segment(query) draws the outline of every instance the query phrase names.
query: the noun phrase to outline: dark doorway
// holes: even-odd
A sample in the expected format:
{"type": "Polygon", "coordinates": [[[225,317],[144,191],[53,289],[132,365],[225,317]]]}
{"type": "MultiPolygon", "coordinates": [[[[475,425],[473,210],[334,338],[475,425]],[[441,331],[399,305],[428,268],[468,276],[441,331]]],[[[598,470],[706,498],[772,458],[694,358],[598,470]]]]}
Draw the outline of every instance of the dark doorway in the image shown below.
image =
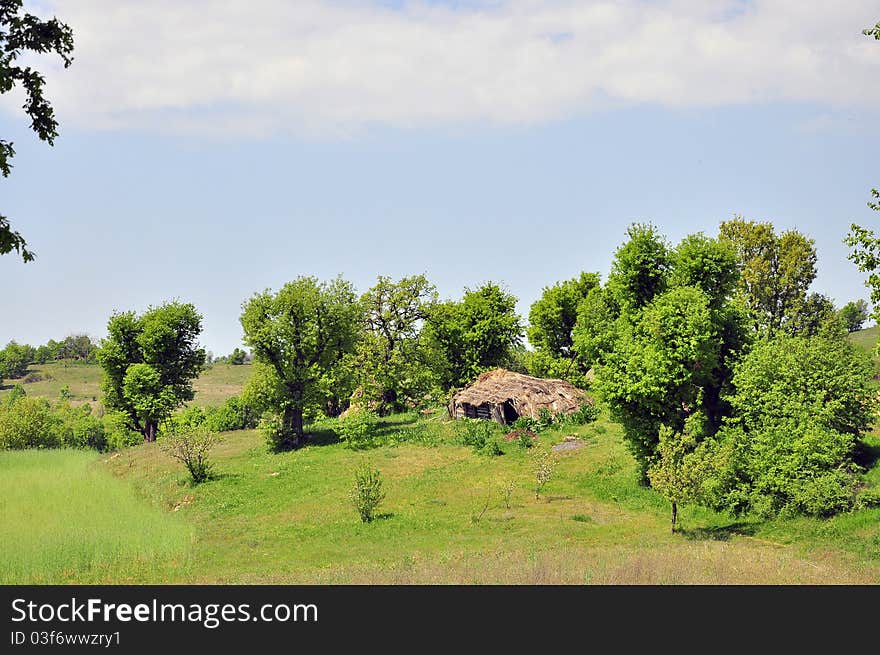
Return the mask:
{"type": "Polygon", "coordinates": [[[502,404],[502,408],[505,424],[511,424],[516,421],[519,417],[519,413],[515,409],[509,399],[502,404]]]}

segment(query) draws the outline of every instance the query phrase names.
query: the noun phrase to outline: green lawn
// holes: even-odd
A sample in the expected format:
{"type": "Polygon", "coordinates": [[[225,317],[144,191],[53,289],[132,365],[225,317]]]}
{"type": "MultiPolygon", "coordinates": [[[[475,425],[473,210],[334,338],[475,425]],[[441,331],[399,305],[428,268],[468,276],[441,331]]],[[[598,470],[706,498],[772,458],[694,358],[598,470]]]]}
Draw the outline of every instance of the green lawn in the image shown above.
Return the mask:
{"type": "MultiPolygon", "coordinates": [[[[880,583],[880,510],[859,511],[830,520],[740,521],[699,508],[683,509],[681,534],[669,533],[669,508],[654,492],[636,485],[634,461],[624,448],[619,428],[605,420],[589,426],[541,435],[544,446],[561,441],[565,434],[578,433],[585,441],[584,448],[559,457],[556,473],[536,501],[528,455],[515,443],[505,443],[503,456],[489,457],[451,443],[451,429],[441,412],[425,418],[405,414],[386,421],[385,430],[411,430],[416,427],[440,442],[435,447],[405,443],[366,451],[349,451],[325,429],[316,443],[293,453],[270,454],[256,431],[227,432],[215,453],[216,478],[195,488],[186,483],[184,470],[151,443],[92,461],[84,454],[59,477],[54,474],[61,462],[44,461],[42,477],[35,466],[15,481],[15,501],[4,495],[7,508],[38,513],[39,534],[56,535],[74,552],[94,553],[93,559],[77,554],[72,564],[37,537],[18,538],[18,560],[10,581],[72,581],[174,583],[738,583],[880,583]],[[72,531],[71,509],[56,501],[29,501],[50,477],[59,489],[79,480],[80,472],[93,487],[67,495],[93,508],[91,513],[124,517],[103,525],[109,534],[134,533],[128,542],[96,531],[72,531]],[[363,525],[347,498],[355,467],[366,459],[382,471],[387,492],[379,520],[363,525]],[[105,542],[127,544],[119,553],[139,552],[145,543],[159,549],[155,567],[146,566],[145,558],[105,557],[100,549],[105,542]],[[508,509],[500,488],[511,479],[517,484],[508,509]],[[189,529],[194,536],[190,549],[182,547],[189,529]],[[51,562],[34,575],[34,562],[51,562]],[[149,519],[130,522],[139,510],[149,519]]],[[[19,468],[16,457],[70,457],[69,453],[1,453],[0,470],[19,468]]]]}

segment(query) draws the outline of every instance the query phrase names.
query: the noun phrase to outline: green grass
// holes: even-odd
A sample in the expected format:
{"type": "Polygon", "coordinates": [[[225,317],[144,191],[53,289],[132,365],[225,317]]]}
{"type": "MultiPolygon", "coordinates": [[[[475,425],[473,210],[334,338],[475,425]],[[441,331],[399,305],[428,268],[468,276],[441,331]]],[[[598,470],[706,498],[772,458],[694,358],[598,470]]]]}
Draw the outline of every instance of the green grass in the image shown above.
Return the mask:
{"type": "MultiPolygon", "coordinates": [[[[0,583],[335,583],[384,584],[509,583],[513,584],[602,583],[631,584],[880,583],[880,510],[860,510],[828,520],[739,520],[701,508],[684,507],[679,514],[681,533],[669,534],[669,507],[656,493],[636,484],[635,462],[625,448],[620,428],[605,417],[593,424],[542,433],[538,444],[547,448],[572,433],[583,439],[583,448],[559,455],[554,475],[536,501],[530,457],[516,442],[502,442],[504,455],[491,457],[457,444],[454,427],[441,408],[431,414],[403,414],[380,421],[376,447],[355,452],[337,441],[332,419],[313,427],[313,442],[296,452],[269,453],[258,431],[225,432],[213,455],[216,477],[195,487],[187,482],[185,470],[152,443],[101,456],[71,451],[0,452],[0,541],[4,546],[0,583]],[[374,522],[363,525],[347,496],[357,467],[366,459],[382,472],[387,495],[374,522]],[[515,485],[508,508],[503,490],[512,481],[515,485]]],[[[242,383],[250,367],[217,365],[202,375],[197,402],[220,402],[242,383]]],[[[872,433],[864,443],[868,483],[880,484],[880,436],[872,433]]],[[[57,375],[80,375],[87,386],[88,366],[57,375]]]]}
{"type": "MultiPolygon", "coordinates": [[[[31,365],[25,377],[15,380],[3,380],[3,385],[0,389],[0,398],[16,384],[22,384],[28,396],[45,397],[51,400],[58,400],[63,387],[68,386],[73,404],[87,402],[95,407],[100,406],[102,395],[100,389],[102,370],[98,364],[89,364],[59,361],[43,365],[31,365]],[[37,381],[28,382],[29,378],[37,381]]],[[[194,383],[195,397],[192,403],[201,406],[220,405],[229,397],[240,393],[252,369],[250,365],[233,365],[220,363],[209,366],[194,383]]]]}
{"type": "Polygon", "coordinates": [[[848,336],[851,342],[861,347],[867,351],[872,352],[878,341],[878,326],[868,328],[852,332],[848,336]]]}
{"type": "Polygon", "coordinates": [[[194,528],[178,518],[148,504],[135,494],[130,484],[111,475],[104,465],[95,465],[99,457],[94,453],[65,450],[46,451],[5,451],[0,454],[0,542],[3,546],[3,556],[0,562],[0,584],[86,582],[118,583],[160,579],[186,570],[194,528]]]}

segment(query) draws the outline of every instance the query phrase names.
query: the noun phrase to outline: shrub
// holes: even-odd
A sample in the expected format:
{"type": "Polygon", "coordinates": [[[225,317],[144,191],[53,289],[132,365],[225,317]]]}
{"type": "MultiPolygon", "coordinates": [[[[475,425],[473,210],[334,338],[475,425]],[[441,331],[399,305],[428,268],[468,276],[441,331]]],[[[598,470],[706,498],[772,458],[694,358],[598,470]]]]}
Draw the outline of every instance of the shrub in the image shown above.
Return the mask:
{"type": "Polygon", "coordinates": [[[538,418],[535,423],[536,427],[536,432],[541,432],[551,428],[554,424],[553,413],[546,407],[540,409],[538,418]]]}
{"type": "Polygon", "coordinates": [[[60,420],[52,411],[48,401],[42,398],[34,398],[26,396],[19,396],[12,402],[7,402],[0,410],[0,449],[53,448],[61,445],[58,437],[60,420]]]}
{"type": "Polygon", "coordinates": [[[373,469],[371,465],[365,464],[355,471],[355,482],[349,493],[349,498],[360,516],[362,522],[371,522],[375,517],[375,510],[385,497],[385,493],[382,488],[383,484],[380,471],[373,469]]]}
{"type": "Polygon", "coordinates": [[[521,416],[516,419],[512,425],[512,428],[517,431],[526,431],[536,433],[540,431],[538,424],[538,422],[530,417],[521,416]]]}
{"type": "Polygon", "coordinates": [[[137,445],[143,442],[143,435],[130,429],[127,424],[127,418],[122,412],[109,411],[104,414],[102,421],[104,426],[106,443],[106,448],[113,450],[117,450],[137,445]]]}
{"type": "Polygon", "coordinates": [[[251,407],[240,396],[232,396],[226,400],[224,404],[218,407],[209,408],[205,413],[205,424],[208,429],[217,432],[251,429],[257,426],[259,417],[256,409],[251,407]]]}
{"type": "Polygon", "coordinates": [[[194,405],[190,405],[175,413],[168,417],[160,427],[159,435],[189,431],[204,425],[206,420],[206,415],[204,410],[200,407],[194,405]]]}
{"type": "Polygon", "coordinates": [[[186,430],[165,435],[159,442],[161,448],[166,454],[182,463],[188,471],[193,483],[197,484],[205,481],[210,476],[212,467],[209,458],[209,454],[218,441],[216,434],[202,427],[197,427],[186,430]]]}
{"type": "Polygon", "coordinates": [[[501,455],[503,451],[498,441],[500,427],[496,422],[480,419],[466,419],[455,422],[455,429],[458,442],[463,445],[471,447],[474,452],[492,455],[501,455]]]}
{"type": "Polygon", "coordinates": [[[872,370],[870,360],[844,341],[820,338],[778,337],[757,344],[736,369],[733,380],[736,393],[729,399],[735,414],[716,436],[712,506],[740,514],[751,512],[767,518],[780,513],[826,517],[853,507],[856,501],[857,468],[853,460],[856,442],[873,421],[874,404],[870,384],[872,370]]]}
{"type": "Polygon", "coordinates": [[[596,421],[599,416],[599,410],[593,403],[585,403],[580,406],[578,410],[566,416],[566,421],[576,425],[585,425],[596,421]]]}
{"type": "Polygon", "coordinates": [[[91,448],[102,451],[107,449],[107,438],[104,422],[92,415],[92,409],[90,405],[86,404],[74,408],[65,402],[57,406],[56,413],[60,420],[57,428],[58,440],[61,446],[76,448],[91,448]]]}
{"type": "Polygon", "coordinates": [[[378,417],[375,413],[365,409],[360,409],[337,421],[337,432],[342,442],[350,449],[364,449],[376,445],[375,434],[378,417]]]}

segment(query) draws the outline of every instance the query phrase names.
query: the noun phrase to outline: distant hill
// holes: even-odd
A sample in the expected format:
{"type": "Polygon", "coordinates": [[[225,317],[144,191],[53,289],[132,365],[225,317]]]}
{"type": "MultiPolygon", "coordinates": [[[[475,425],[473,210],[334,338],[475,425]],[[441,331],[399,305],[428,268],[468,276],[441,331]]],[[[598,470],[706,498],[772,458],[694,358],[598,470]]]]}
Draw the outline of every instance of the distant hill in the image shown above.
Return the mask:
{"type": "Polygon", "coordinates": [[[863,348],[867,351],[871,351],[876,345],[878,341],[878,333],[880,329],[876,326],[875,326],[850,333],[848,336],[851,342],[863,348]]]}

